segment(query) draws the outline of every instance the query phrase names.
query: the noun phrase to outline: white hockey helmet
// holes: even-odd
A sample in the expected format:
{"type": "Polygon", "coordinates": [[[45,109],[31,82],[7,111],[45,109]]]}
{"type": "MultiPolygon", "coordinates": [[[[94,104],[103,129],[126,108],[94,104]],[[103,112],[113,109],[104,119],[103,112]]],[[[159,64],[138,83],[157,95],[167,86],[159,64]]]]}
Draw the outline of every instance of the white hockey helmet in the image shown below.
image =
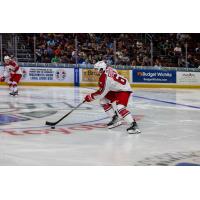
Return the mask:
{"type": "Polygon", "coordinates": [[[12,59],[8,56],[4,56],[4,61],[12,59]]]}
{"type": "Polygon", "coordinates": [[[98,69],[99,72],[102,68],[104,72],[107,66],[105,62],[103,61],[98,61],[94,66],[95,69],[98,69]]]}

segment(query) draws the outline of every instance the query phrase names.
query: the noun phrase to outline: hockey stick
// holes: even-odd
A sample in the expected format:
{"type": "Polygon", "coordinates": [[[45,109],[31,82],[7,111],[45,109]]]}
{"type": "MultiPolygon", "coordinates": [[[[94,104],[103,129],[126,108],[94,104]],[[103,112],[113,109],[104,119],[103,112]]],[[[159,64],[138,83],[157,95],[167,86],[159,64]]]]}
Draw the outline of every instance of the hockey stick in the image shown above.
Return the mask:
{"type": "Polygon", "coordinates": [[[69,112],[57,121],[56,122],[52,122],[46,121],[46,123],[44,124],[51,126],[51,128],[55,128],[56,123],[57,124],[72,113],[72,112],[78,108],[84,103],[85,103],[85,100],[79,104],[75,107],[69,112]]]}

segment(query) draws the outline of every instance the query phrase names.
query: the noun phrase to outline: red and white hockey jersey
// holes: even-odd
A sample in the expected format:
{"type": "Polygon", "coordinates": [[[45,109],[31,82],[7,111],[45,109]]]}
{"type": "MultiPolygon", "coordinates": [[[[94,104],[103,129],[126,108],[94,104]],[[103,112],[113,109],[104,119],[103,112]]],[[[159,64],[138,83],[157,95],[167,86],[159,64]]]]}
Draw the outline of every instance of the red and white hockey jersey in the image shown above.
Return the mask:
{"type": "Polygon", "coordinates": [[[2,74],[6,77],[10,76],[12,74],[21,74],[22,76],[22,71],[18,64],[14,61],[12,60],[8,61],[10,62],[4,64],[4,74],[2,74]]]}
{"type": "Polygon", "coordinates": [[[110,67],[107,67],[106,69],[101,75],[99,79],[99,89],[95,92],[91,94],[91,97],[94,99],[100,99],[104,97],[108,92],[113,91],[118,92],[123,91],[132,92],[132,90],[130,84],[127,79],[122,76],[118,74],[116,70],[110,67]]]}

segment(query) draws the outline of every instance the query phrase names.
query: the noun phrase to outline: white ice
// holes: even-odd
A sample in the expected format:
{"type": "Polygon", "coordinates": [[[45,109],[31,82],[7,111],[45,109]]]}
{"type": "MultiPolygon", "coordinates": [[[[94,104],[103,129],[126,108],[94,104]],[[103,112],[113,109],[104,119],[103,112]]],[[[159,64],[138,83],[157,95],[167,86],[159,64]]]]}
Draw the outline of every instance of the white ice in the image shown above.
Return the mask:
{"type": "Polygon", "coordinates": [[[68,112],[82,101],[84,96],[94,90],[94,88],[52,87],[20,87],[20,95],[16,97],[8,96],[8,87],[0,86],[0,165],[77,165],[86,166],[101,165],[99,166],[118,165],[175,165],[181,162],[190,162],[200,164],[200,90],[184,89],[135,89],[128,106],[129,109],[137,120],[139,127],[142,132],[140,135],[129,135],[126,131],[127,125],[125,124],[112,130],[108,130],[105,125],[109,120],[97,101],[83,104],[78,110],[76,110],[53,129],[45,125],[45,121],[56,121],[68,112]]]}

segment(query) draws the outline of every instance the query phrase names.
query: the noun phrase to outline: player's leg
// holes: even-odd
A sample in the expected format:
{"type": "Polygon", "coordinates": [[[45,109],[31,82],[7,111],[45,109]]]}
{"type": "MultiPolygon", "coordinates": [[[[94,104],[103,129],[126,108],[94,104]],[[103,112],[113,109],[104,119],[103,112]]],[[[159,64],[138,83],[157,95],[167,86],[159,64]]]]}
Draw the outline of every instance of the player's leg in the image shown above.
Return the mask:
{"type": "Polygon", "coordinates": [[[127,122],[128,125],[129,123],[129,128],[127,128],[127,132],[131,134],[134,134],[142,132],[138,129],[138,126],[135,120],[136,119],[133,119],[131,114],[129,110],[123,105],[122,104],[118,104],[117,106],[118,108],[119,115],[123,118],[125,122],[127,122]]]}
{"type": "Polygon", "coordinates": [[[101,99],[100,102],[100,103],[103,108],[105,112],[111,119],[111,120],[107,125],[108,128],[110,129],[115,127],[121,125],[121,121],[116,111],[115,111],[111,102],[111,96],[113,95],[108,93],[105,98],[101,99]]]}
{"type": "Polygon", "coordinates": [[[10,78],[8,78],[5,82],[8,84],[10,92],[8,93],[11,95],[13,95],[13,90],[12,79],[10,78]]]}
{"type": "Polygon", "coordinates": [[[18,91],[17,82],[13,81],[12,83],[13,89],[13,93],[12,91],[13,95],[13,96],[18,95],[18,91]]]}
{"type": "Polygon", "coordinates": [[[22,76],[19,74],[14,74],[12,77],[12,84],[13,90],[11,94],[12,95],[14,96],[18,95],[18,84],[22,76]]]}
{"type": "Polygon", "coordinates": [[[118,112],[121,117],[122,118],[123,118],[125,122],[127,122],[128,125],[129,123],[129,128],[127,130],[128,133],[133,134],[140,133],[141,131],[139,130],[136,122],[133,118],[130,112],[127,108],[128,101],[131,93],[129,92],[120,92],[116,94],[117,98],[117,108],[118,112]]]}
{"type": "Polygon", "coordinates": [[[104,110],[106,114],[110,117],[112,117],[115,113],[115,112],[110,101],[111,100],[109,100],[105,98],[104,98],[100,100],[100,104],[104,110]]]}
{"type": "Polygon", "coordinates": [[[122,123],[122,122],[117,112],[115,111],[114,115],[113,115],[111,120],[107,125],[108,128],[111,129],[121,125],[122,123]]]}

